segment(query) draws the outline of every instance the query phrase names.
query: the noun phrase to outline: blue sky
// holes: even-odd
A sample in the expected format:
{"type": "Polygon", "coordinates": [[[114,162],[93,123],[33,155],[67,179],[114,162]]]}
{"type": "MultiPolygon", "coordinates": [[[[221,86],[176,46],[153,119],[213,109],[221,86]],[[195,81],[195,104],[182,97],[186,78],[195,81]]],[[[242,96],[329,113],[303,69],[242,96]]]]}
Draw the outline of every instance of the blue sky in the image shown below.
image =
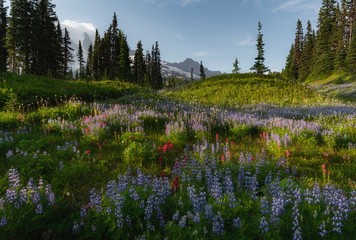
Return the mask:
{"type": "Polygon", "coordinates": [[[119,28],[123,30],[127,36],[131,49],[135,49],[138,40],[142,40],[145,49],[150,49],[155,40],[159,41],[162,59],[171,62],[179,62],[188,57],[198,61],[202,60],[204,65],[210,69],[231,72],[233,60],[237,57],[243,72],[249,71],[257,54],[256,47],[257,24],[260,19],[263,24],[263,29],[265,48],[265,63],[272,71],[280,71],[284,66],[285,60],[294,37],[297,19],[301,19],[304,28],[308,19],[312,22],[314,29],[317,23],[318,12],[321,5],[321,0],[99,0],[51,0],[56,6],[56,11],[61,21],[70,25],[77,24],[78,28],[92,30],[97,28],[101,34],[107,29],[111,22],[113,13],[118,14],[119,28]]]}

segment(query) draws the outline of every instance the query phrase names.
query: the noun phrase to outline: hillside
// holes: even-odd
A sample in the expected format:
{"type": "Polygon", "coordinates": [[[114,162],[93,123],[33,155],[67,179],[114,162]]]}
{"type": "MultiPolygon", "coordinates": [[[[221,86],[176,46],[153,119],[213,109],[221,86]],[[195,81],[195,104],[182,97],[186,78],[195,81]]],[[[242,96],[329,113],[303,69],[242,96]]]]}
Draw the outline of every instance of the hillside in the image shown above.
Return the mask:
{"type": "Polygon", "coordinates": [[[175,91],[168,91],[163,94],[166,96],[175,99],[190,102],[194,102],[209,105],[221,105],[234,107],[239,106],[262,104],[281,106],[312,105],[326,105],[338,101],[324,95],[319,94],[303,85],[285,81],[272,76],[263,76],[263,77],[253,74],[243,74],[231,75],[223,75],[210,78],[203,81],[199,81],[175,91]]]}

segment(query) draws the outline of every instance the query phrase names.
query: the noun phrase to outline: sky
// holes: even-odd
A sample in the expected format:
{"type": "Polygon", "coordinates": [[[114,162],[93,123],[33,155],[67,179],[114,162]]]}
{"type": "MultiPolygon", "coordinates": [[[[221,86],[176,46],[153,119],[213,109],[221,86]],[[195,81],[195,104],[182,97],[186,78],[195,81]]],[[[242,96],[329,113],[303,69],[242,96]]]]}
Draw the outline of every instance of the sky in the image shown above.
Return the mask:
{"type": "Polygon", "coordinates": [[[55,10],[62,24],[83,31],[94,32],[97,28],[101,35],[107,30],[112,20],[115,11],[117,15],[119,27],[126,34],[131,50],[136,49],[137,42],[141,39],[144,49],[150,49],[154,43],[158,40],[162,60],[170,62],[181,62],[187,58],[191,58],[197,61],[202,61],[204,66],[212,70],[218,70],[229,74],[232,70],[235,57],[239,60],[241,72],[249,72],[254,63],[254,59],[257,55],[256,43],[257,35],[257,26],[259,19],[263,25],[262,30],[265,47],[265,65],[273,71],[281,71],[285,64],[285,60],[294,39],[297,20],[302,20],[304,30],[309,19],[315,29],[322,0],[99,0],[51,0],[56,6],[55,10]]]}

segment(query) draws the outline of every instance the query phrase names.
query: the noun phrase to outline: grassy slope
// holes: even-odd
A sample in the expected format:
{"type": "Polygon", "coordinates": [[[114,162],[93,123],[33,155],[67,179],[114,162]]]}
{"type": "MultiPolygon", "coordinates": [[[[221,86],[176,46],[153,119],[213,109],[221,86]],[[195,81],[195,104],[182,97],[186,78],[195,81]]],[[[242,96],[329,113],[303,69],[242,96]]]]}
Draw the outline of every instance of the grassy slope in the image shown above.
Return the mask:
{"type": "Polygon", "coordinates": [[[193,84],[180,89],[176,91],[169,91],[163,94],[171,98],[185,101],[194,102],[210,105],[239,106],[259,104],[270,104],[280,106],[313,105],[318,104],[325,105],[336,101],[313,91],[302,85],[288,82],[269,76],[257,76],[253,74],[240,74],[238,75],[223,75],[207,79],[203,81],[199,81],[193,84]]]}
{"type": "Polygon", "coordinates": [[[307,84],[320,93],[326,94],[340,98],[352,101],[354,102],[356,98],[356,76],[351,76],[351,75],[340,72],[339,73],[335,73],[328,77],[319,79],[308,79],[307,84]]]}

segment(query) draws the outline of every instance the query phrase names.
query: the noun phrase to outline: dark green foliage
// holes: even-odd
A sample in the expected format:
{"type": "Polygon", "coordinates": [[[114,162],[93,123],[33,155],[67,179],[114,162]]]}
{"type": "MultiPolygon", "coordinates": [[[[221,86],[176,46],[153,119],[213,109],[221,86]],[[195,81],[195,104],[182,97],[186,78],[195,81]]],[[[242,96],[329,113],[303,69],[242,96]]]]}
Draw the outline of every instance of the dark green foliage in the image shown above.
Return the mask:
{"type": "Polygon", "coordinates": [[[206,77],[203,63],[202,62],[201,60],[200,65],[200,77],[203,81],[206,77]]]}
{"type": "Polygon", "coordinates": [[[87,79],[92,79],[92,74],[91,69],[92,71],[92,67],[91,65],[93,61],[92,62],[93,52],[93,46],[94,45],[90,44],[88,49],[88,53],[86,65],[86,69],[85,70],[87,79]]]}
{"type": "Polygon", "coordinates": [[[293,52],[292,71],[292,80],[298,80],[299,76],[300,68],[301,64],[301,60],[303,47],[303,30],[302,23],[298,18],[297,25],[297,29],[296,29],[294,45],[293,52]]]}
{"type": "Polygon", "coordinates": [[[293,63],[294,55],[293,57],[294,51],[294,46],[293,43],[290,49],[289,53],[286,59],[286,63],[285,68],[282,73],[283,73],[283,76],[287,79],[293,79],[293,63]]]}
{"type": "Polygon", "coordinates": [[[135,82],[141,84],[139,85],[143,85],[144,81],[144,78],[146,70],[146,65],[144,59],[143,50],[141,41],[139,41],[137,45],[137,47],[135,53],[133,69],[134,80],[135,82]]]}
{"type": "Polygon", "coordinates": [[[352,38],[349,47],[346,59],[347,66],[349,71],[353,74],[356,74],[356,24],[354,24],[352,35],[352,38]]]}
{"type": "Polygon", "coordinates": [[[333,44],[333,35],[334,37],[333,31],[335,30],[336,14],[336,0],[323,0],[321,9],[320,9],[318,22],[319,26],[317,35],[316,52],[316,57],[312,73],[315,76],[328,76],[333,72],[334,68],[335,52],[333,44]]]}
{"type": "Polygon", "coordinates": [[[0,0],[0,72],[5,72],[7,69],[7,64],[8,52],[5,46],[6,35],[7,27],[7,9],[4,5],[4,0],[0,0]]]}
{"type": "Polygon", "coordinates": [[[252,70],[256,72],[258,74],[263,74],[268,71],[269,71],[268,66],[267,68],[264,64],[265,57],[264,59],[264,48],[263,35],[261,31],[262,29],[262,24],[260,20],[258,23],[258,28],[257,43],[256,45],[258,54],[256,58],[255,59],[255,63],[251,68],[250,70],[252,70]]]}
{"type": "Polygon", "coordinates": [[[242,69],[239,67],[239,62],[237,58],[236,58],[233,64],[233,68],[232,73],[236,74],[240,72],[239,71],[242,69]]]}
{"type": "Polygon", "coordinates": [[[132,79],[131,70],[131,62],[129,54],[130,50],[129,46],[127,42],[127,39],[124,33],[122,32],[119,33],[120,45],[120,50],[118,66],[118,78],[122,80],[130,81],[132,79]]]}
{"type": "MultiPolygon", "coordinates": [[[[73,53],[72,55],[73,48],[71,48],[71,42],[68,30],[65,27],[64,31],[63,46],[63,78],[66,79],[69,72],[69,65],[72,61],[73,63],[73,53]]],[[[71,79],[74,76],[70,76],[71,79]]]]}
{"type": "Polygon", "coordinates": [[[78,59],[79,67],[79,77],[80,79],[84,79],[85,72],[84,63],[85,63],[83,55],[83,51],[81,41],[79,41],[79,46],[77,55],[78,59]]]}
{"type": "Polygon", "coordinates": [[[301,58],[299,75],[299,79],[303,81],[309,76],[312,68],[313,62],[313,56],[315,48],[315,35],[310,21],[308,19],[307,26],[307,31],[304,37],[303,47],[302,52],[301,58]]]}
{"type": "Polygon", "coordinates": [[[90,59],[91,61],[91,65],[90,63],[91,70],[90,70],[94,79],[96,80],[100,80],[102,76],[101,75],[100,67],[101,65],[100,51],[101,39],[97,29],[96,31],[95,40],[93,48],[92,58],[90,59]]]}

